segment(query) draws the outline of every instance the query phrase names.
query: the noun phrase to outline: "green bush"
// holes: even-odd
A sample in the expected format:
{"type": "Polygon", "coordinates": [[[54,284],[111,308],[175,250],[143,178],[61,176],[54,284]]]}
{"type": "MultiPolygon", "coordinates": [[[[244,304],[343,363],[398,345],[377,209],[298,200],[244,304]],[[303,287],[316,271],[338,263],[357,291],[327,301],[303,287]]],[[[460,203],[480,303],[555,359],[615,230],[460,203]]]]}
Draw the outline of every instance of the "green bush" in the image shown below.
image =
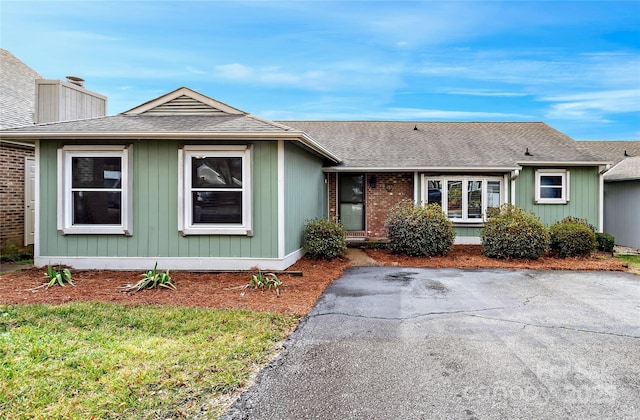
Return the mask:
{"type": "Polygon", "coordinates": [[[482,251],[484,255],[493,258],[516,258],[537,259],[545,253],[549,245],[549,232],[537,216],[531,213],[527,213],[516,206],[509,204],[505,204],[500,209],[499,213],[488,219],[481,231],[482,251]]]}
{"type": "Polygon", "coordinates": [[[389,210],[385,223],[391,251],[395,253],[402,253],[412,256],[424,256],[447,255],[455,239],[455,231],[451,222],[446,216],[439,205],[435,204],[424,206],[414,206],[410,200],[405,200],[389,210]]]}
{"type": "Polygon", "coordinates": [[[593,230],[588,226],[577,221],[565,219],[550,226],[550,244],[553,251],[557,252],[558,256],[562,258],[586,255],[590,255],[592,251],[596,249],[596,236],[593,230]]]}
{"type": "Polygon", "coordinates": [[[598,250],[606,252],[613,252],[615,244],[615,237],[612,235],[607,233],[597,232],[596,237],[597,246],[598,250]]]}
{"type": "Polygon", "coordinates": [[[304,233],[304,249],[310,258],[331,260],[344,255],[347,247],[346,240],[346,232],[343,226],[336,222],[331,221],[324,219],[318,218],[306,222],[304,233]]]}

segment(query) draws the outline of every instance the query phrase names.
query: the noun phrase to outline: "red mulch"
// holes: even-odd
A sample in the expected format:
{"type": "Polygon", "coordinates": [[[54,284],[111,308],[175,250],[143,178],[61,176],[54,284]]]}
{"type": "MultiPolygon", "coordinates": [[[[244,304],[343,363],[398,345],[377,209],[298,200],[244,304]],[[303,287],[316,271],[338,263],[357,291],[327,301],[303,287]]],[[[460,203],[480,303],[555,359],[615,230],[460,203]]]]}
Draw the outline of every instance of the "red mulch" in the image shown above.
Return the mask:
{"type": "MultiPolygon", "coordinates": [[[[278,275],[283,284],[278,295],[274,290],[258,290],[241,287],[248,284],[252,273],[212,273],[177,271],[170,273],[177,290],[162,289],[146,290],[136,293],[123,293],[118,287],[136,282],[141,279],[141,273],[128,271],[72,270],[74,285],[46,287],[41,287],[44,281],[44,269],[40,268],[5,274],[0,277],[0,304],[28,304],[41,303],[58,304],[74,301],[103,301],[131,305],[155,304],[213,308],[234,308],[304,315],[308,313],[326,287],[351,264],[347,259],[338,259],[330,262],[310,260],[303,258],[288,270],[303,272],[303,277],[286,274],[278,275]]],[[[396,255],[384,250],[366,250],[367,254],[383,265],[443,268],[513,268],[542,269],[599,270],[627,270],[622,262],[605,254],[596,254],[592,257],[559,259],[546,257],[535,261],[521,260],[495,260],[482,256],[480,246],[470,246],[456,245],[446,257],[419,258],[396,255]]]]}
{"type": "Polygon", "coordinates": [[[591,270],[628,271],[626,264],[615,258],[611,254],[601,253],[595,253],[589,257],[562,258],[542,257],[537,260],[516,259],[502,260],[489,258],[483,255],[479,245],[454,245],[451,251],[445,257],[411,257],[391,253],[390,251],[373,249],[364,251],[372,258],[383,265],[437,268],[494,268],[517,269],[562,270],[591,270]]]}

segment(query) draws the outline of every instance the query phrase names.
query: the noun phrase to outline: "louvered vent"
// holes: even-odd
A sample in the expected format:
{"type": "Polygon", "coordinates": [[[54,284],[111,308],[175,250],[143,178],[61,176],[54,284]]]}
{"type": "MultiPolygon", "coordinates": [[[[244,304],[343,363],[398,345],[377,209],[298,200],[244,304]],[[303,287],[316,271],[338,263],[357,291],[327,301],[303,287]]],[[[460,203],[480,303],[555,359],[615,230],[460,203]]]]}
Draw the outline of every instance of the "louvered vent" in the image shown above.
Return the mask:
{"type": "Polygon", "coordinates": [[[143,113],[146,115],[221,115],[226,113],[224,112],[185,95],[183,95],[166,103],[153,108],[143,113]]]}

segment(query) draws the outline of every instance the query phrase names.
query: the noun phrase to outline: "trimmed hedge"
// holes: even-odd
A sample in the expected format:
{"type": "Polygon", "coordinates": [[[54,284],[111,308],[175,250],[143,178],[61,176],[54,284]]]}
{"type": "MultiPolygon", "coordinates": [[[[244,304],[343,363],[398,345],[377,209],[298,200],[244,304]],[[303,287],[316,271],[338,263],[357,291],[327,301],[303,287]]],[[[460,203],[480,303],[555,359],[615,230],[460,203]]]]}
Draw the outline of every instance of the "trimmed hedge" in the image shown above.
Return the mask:
{"type": "Polygon", "coordinates": [[[553,224],[550,228],[550,244],[553,251],[557,252],[558,256],[562,258],[589,255],[595,250],[597,246],[595,233],[590,226],[574,219],[564,219],[561,221],[553,224]]]}
{"type": "Polygon", "coordinates": [[[614,249],[615,243],[615,237],[611,234],[600,232],[596,232],[596,238],[597,246],[598,250],[612,253],[614,249]]]}
{"type": "Polygon", "coordinates": [[[410,256],[427,256],[446,255],[450,250],[455,238],[455,230],[452,223],[446,216],[439,205],[435,204],[424,206],[414,206],[412,200],[403,200],[388,212],[385,224],[389,241],[389,249],[395,253],[403,253],[410,256]]]}
{"type": "Polygon", "coordinates": [[[331,221],[324,219],[318,218],[306,222],[304,232],[304,244],[303,248],[306,252],[307,256],[314,259],[322,259],[331,260],[338,257],[343,256],[347,248],[346,237],[346,232],[343,226],[336,222],[331,221]]]}
{"type": "Polygon", "coordinates": [[[481,231],[482,250],[483,254],[491,258],[516,258],[537,259],[545,253],[549,245],[549,232],[537,216],[532,213],[528,213],[514,205],[504,204],[500,209],[499,213],[488,219],[481,231]]]}

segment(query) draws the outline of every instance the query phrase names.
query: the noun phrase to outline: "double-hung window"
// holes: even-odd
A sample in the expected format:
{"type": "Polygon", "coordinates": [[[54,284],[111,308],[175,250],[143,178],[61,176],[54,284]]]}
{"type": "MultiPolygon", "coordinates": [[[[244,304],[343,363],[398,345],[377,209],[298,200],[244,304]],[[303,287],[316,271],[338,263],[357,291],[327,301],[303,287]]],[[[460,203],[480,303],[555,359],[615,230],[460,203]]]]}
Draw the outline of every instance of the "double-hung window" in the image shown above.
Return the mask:
{"type": "Polygon", "coordinates": [[[186,145],[179,152],[180,177],[179,184],[179,229],[182,235],[203,235],[214,234],[237,235],[252,235],[251,146],[192,146],[186,145]]]}
{"type": "Polygon", "coordinates": [[[545,169],[538,169],[535,173],[535,202],[541,204],[566,204],[569,200],[569,170],[545,169]]]}
{"type": "Polygon", "coordinates": [[[131,146],[81,146],[67,145],[58,150],[58,212],[57,220],[58,230],[64,234],[111,234],[132,235],[131,192],[131,161],[130,156],[131,146]]]}
{"type": "Polygon", "coordinates": [[[493,208],[497,208],[504,203],[503,178],[458,177],[454,176],[433,178],[425,176],[423,184],[425,188],[423,200],[428,204],[435,203],[441,206],[447,217],[454,222],[465,223],[481,223],[485,221],[487,216],[487,211],[493,208]]]}

